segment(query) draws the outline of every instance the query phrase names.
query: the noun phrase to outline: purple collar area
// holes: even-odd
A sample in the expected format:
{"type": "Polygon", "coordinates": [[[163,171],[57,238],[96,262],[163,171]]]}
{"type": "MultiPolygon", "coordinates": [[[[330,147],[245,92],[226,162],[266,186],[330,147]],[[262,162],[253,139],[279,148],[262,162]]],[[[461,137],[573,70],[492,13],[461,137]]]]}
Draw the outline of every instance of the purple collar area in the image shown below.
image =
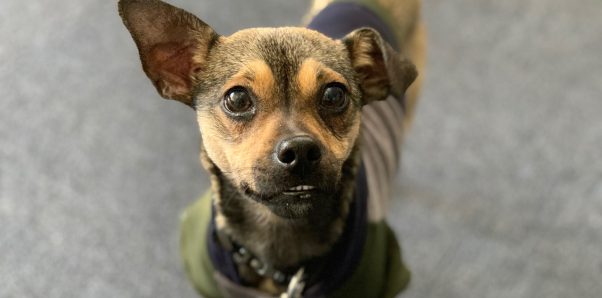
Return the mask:
{"type": "MultiPolygon", "coordinates": [[[[356,178],[356,188],[342,236],[335,244],[331,252],[318,260],[310,261],[306,267],[307,279],[303,297],[323,297],[342,286],[352,274],[361,260],[367,229],[367,182],[364,167],[361,163],[356,178]]],[[[218,241],[214,213],[212,209],[212,216],[209,226],[210,233],[207,233],[207,242],[209,255],[215,269],[231,281],[239,285],[245,286],[238,273],[236,264],[230,251],[223,248],[218,241]]]]}

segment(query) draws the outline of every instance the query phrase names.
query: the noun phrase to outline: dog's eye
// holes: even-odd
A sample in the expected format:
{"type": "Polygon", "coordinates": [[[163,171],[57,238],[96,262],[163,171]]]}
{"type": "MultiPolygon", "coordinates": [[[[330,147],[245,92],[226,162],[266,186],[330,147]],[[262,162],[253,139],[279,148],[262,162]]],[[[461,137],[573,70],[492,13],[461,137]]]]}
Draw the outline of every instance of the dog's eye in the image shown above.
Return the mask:
{"type": "Polygon", "coordinates": [[[323,109],[325,109],[336,112],[340,112],[348,105],[348,100],[346,94],[345,88],[342,84],[336,83],[332,83],[327,85],[323,93],[320,104],[323,109]]]}
{"type": "Polygon", "coordinates": [[[253,101],[247,90],[241,87],[234,87],[227,92],[224,98],[223,105],[227,111],[233,114],[242,114],[249,111],[253,108],[253,101]]]}

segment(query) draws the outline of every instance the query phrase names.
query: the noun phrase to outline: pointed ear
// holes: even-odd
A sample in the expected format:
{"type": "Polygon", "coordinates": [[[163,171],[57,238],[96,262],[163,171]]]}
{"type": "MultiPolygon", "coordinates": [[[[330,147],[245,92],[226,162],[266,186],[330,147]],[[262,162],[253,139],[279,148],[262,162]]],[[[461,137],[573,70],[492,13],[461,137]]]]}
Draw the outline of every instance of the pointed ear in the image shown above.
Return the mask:
{"type": "Polygon", "coordinates": [[[359,82],[363,95],[363,104],[367,104],[373,101],[380,100],[384,100],[390,93],[398,98],[402,97],[407,89],[417,76],[416,66],[407,59],[403,58],[387,43],[383,40],[378,32],[370,28],[360,28],[350,33],[341,40],[348,49],[353,67],[358,75],[359,82]]]}
{"type": "Polygon", "coordinates": [[[131,34],[138,48],[143,68],[146,73],[162,97],[178,100],[189,106],[193,106],[192,90],[196,82],[196,74],[203,69],[207,55],[211,47],[219,37],[215,31],[195,16],[181,9],[157,0],[122,0],[118,2],[119,13],[125,25],[131,34]]]}

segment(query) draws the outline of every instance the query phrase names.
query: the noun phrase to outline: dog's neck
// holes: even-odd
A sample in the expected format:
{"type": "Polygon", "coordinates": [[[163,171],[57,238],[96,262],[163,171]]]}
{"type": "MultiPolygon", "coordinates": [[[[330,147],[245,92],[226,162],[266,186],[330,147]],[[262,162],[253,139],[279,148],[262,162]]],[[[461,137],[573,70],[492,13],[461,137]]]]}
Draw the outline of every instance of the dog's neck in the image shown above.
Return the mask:
{"type": "Polygon", "coordinates": [[[201,152],[201,161],[210,174],[217,230],[226,234],[234,241],[245,247],[261,260],[279,269],[299,267],[304,261],[324,255],[329,252],[332,247],[342,234],[355,189],[355,179],[359,162],[359,151],[356,143],[350,156],[343,165],[341,178],[337,191],[332,194],[332,208],[327,216],[320,214],[303,219],[296,220],[286,219],[274,214],[269,208],[262,204],[245,197],[230,182],[207,156],[203,148],[201,152]]]}

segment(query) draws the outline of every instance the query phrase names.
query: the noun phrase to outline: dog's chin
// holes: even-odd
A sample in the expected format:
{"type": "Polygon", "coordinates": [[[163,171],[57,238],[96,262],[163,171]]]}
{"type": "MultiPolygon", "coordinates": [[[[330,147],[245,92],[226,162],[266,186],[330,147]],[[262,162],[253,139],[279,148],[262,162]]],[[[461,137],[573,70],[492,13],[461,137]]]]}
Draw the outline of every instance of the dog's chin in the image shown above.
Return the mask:
{"type": "Polygon", "coordinates": [[[317,190],[307,190],[293,191],[287,190],[274,193],[262,193],[246,189],[245,194],[253,200],[266,206],[276,215],[282,218],[292,220],[300,220],[313,218],[318,213],[324,213],[329,211],[334,204],[334,199],[332,194],[317,190]]]}
{"type": "Polygon", "coordinates": [[[303,196],[295,196],[284,194],[280,194],[270,198],[270,200],[260,202],[267,206],[272,212],[280,217],[293,220],[293,219],[300,220],[298,219],[310,218],[315,209],[320,199],[317,194],[307,194],[303,196]]]}

